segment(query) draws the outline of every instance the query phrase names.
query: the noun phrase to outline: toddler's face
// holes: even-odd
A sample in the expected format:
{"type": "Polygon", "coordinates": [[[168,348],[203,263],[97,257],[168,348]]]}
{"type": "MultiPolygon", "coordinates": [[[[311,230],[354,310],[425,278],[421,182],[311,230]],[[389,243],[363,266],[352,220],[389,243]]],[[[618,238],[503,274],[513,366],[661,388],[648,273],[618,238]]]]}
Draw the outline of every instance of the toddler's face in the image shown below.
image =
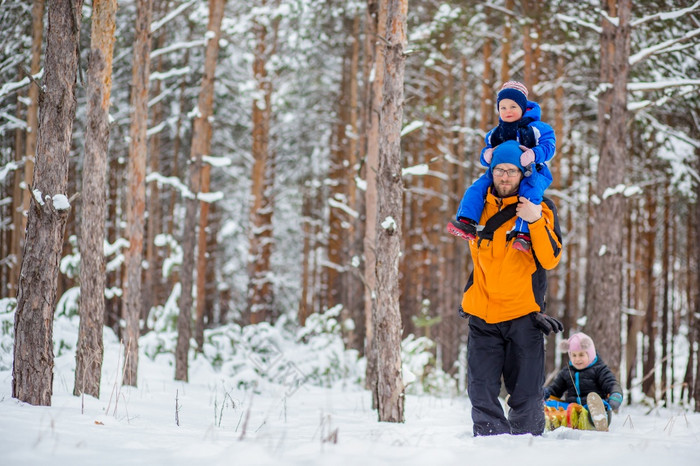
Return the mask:
{"type": "Polygon", "coordinates": [[[573,366],[577,369],[582,369],[588,366],[589,362],[590,363],[588,355],[586,351],[572,351],[568,353],[573,366]]]}
{"type": "Polygon", "coordinates": [[[514,101],[510,99],[502,99],[499,103],[499,116],[503,121],[508,123],[518,121],[522,116],[523,112],[519,105],[514,101]]]}

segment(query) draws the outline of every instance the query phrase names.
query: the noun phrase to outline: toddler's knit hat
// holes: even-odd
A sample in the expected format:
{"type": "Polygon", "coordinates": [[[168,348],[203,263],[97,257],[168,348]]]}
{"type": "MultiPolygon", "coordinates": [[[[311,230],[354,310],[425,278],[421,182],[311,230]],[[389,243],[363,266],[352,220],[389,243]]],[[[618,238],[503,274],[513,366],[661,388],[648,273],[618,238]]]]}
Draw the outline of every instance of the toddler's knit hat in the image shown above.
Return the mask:
{"type": "Polygon", "coordinates": [[[497,101],[496,108],[498,109],[501,100],[508,99],[515,101],[519,105],[524,116],[527,106],[528,89],[524,84],[517,81],[508,81],[502,85],[501,89],[497,95],[497,101]]]}
{"type": "Polygon", "coordinates": [[[576,351],[585,351],[589,358],[589,363],[592,363],[596,357],[596,352],[593,340],[589,336],[581,332],[573,334],[568,340],[562,340],[560,343],[560,349],[569,353],[576,351]]]}

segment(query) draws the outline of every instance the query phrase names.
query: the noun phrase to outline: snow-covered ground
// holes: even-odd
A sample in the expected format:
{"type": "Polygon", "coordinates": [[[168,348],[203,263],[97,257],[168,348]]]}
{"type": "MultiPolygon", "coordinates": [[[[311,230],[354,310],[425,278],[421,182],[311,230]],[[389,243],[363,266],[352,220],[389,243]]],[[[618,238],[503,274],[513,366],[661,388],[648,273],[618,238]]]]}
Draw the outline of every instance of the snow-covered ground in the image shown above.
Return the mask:
{"type": "Polygon", "coordinates": [[[543,464],[656,466],[664,464],[700,465],[700,414],[685,412],[679,408],[649,410],[640,406],[624,407],[614,419],[609,433],[575,431],[563,428],[540,437],[522,436],[473,437],[469,401],[466,397],[441,398],[425,395],[409,395],[406,399],[404,424],[380,423],[371,407],[371,395],[354,383],[339,381],[329,389],[307,384],[293,385],[264,382],[253,388],[237,387],[237,382],[198,357],[190,366],[190,383],[175,382],[172,356],[140,357],[137,389],[119,386],[119,344],[107,338],[100,399],[73,396],[74,351],[68,351],[56,358],[52,407],[34,407],[11,398],[12,370],[0,370],[0,465],[164,464],[169,466],[202,464],[215,465],[297,464],[310,465],[456,464],[539,466],[543,464]]]}

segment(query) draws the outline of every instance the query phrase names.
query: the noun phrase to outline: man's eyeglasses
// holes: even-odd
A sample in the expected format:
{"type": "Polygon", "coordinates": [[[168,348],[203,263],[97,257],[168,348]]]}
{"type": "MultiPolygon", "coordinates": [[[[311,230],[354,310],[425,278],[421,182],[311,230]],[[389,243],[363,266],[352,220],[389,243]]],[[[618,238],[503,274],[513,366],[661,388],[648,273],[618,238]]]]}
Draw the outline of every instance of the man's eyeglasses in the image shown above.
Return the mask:
{"type": "Polygon", "coordinates": [[[495,176],[502,176],[506,175],[509,177],[514,177],[521,171],[518,169],[509,169],[507,170],[499,168],[493,168],[491,173],[495,176]]]}

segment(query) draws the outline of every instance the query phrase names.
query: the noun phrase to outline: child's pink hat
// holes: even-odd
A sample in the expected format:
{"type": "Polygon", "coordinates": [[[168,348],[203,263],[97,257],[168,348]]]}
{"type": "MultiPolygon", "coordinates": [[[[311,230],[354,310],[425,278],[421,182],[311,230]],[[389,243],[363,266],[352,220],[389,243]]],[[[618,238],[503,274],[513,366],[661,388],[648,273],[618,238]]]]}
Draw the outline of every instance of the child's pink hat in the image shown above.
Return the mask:
{"type": "Polygon", "coordinates": [[[569,353],[576,351],[585,351],[589,358],[589,363],[592,363],[596,357],[596,352],[593,340],[587,335],[585,333],[579,332],[570,336],[568,340],[562,340],[560,344],[560,349],[569,353]]]}

